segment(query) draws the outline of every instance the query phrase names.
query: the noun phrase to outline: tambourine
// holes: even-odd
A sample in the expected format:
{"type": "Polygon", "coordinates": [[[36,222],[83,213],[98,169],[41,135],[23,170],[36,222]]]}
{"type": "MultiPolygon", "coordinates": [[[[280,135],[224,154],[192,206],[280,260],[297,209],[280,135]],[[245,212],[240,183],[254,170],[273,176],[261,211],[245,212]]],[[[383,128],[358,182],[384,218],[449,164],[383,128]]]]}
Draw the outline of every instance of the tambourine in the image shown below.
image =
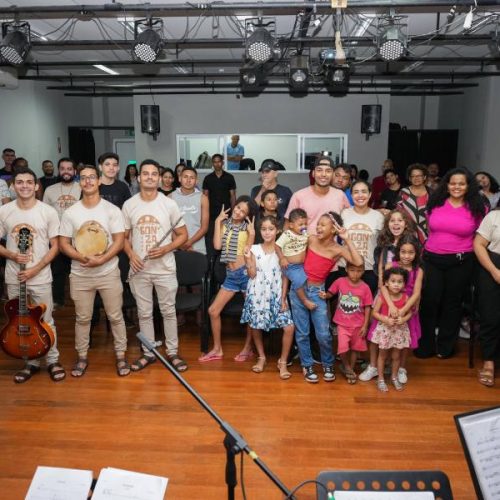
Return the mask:
{"type": "Polygon", "coordinates": [[[96,256],[104,254],[108,247],[108,238],[106,233],[102,226],[97,221],[87,221],[79,229],[74,239],[76,250],[81,254],[86,257],[96,256]]]}

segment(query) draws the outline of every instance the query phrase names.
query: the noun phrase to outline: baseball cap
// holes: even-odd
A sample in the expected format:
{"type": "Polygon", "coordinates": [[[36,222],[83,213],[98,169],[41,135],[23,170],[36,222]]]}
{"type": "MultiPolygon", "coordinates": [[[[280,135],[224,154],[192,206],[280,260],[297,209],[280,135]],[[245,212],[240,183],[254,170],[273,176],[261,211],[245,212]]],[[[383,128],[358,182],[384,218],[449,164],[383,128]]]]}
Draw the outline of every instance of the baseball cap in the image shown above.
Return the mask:
{"type": "Polygon", "coordinates": [[[271,159],[268,159],[263,161],[259,169],[259,172],[261,172],[265,170],[274,170],[274,171],[278,170],[278,168],[275,162],[271,159]]]}

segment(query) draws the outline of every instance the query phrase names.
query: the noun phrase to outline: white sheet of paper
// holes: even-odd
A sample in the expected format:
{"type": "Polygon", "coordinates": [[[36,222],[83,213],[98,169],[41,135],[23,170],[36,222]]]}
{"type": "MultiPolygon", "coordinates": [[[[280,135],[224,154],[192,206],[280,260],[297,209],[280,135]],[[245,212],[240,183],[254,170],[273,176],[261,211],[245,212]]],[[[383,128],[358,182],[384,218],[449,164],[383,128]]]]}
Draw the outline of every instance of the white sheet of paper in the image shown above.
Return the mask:
{"type": "Polygon", "coordinates": [[[92,500],[124,500],[128,499],[133,500],[163,500],[168,482],[168,478],[112,468],[106,468],[101,470],[92,498],[92,500]]]}
{"type": "Polygon", "coordinates": [[[434,493],[430,492],[381,492],[359,491],[335,491],[334,494],[335,500],[434,500],[435,498],[434,493]]]}
{"type": "Polygon", "coordinates": [[[74,469],[38,466],[25,499],[26,500],[87,500],[92,481],[93,471],[74,469]]]}
{"type": "Polygon", "coordinates": [[[484,498],[490,500],[500,500],[500,407],[492,410],[471,415],[459,418],[459,421],[474,467],[475,472],[483,494],[484,498]]]}

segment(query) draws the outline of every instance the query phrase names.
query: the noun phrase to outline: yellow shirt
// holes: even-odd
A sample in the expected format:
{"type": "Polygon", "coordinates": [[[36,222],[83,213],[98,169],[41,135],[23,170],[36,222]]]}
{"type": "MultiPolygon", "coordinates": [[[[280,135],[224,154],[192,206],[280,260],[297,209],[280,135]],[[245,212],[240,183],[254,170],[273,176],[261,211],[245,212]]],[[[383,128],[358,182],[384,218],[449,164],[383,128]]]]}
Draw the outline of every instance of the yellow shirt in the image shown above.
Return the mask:
{"type": "MultiPolygon", "coordinates": [[[[243,256],[245,247],[248,241],[248,232],[245,230],[241,230],[238,235],[237,256],[243,256]]],[[[228,251],[229,244],[231,240],[233,230],[230,230],[227,236],[226,241],[226,248],[222,249],[223,253],[227,253],[228,251]]],[[[223,229],[222,235],[223,237],[227,230],[227,226],[224,226],[223,229]]]]}

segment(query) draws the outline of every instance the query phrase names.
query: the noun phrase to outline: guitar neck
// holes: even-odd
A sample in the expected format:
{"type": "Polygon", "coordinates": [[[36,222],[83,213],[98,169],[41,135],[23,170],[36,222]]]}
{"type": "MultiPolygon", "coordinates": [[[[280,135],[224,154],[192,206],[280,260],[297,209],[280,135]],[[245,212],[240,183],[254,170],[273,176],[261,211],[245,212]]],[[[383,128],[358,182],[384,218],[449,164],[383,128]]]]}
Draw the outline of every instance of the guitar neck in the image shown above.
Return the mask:
{"type": "MultiPolygon", "coordinates": [[[[18,297],[19,305],[19,315],[26,315],[28,314],[27,293],[27,289],[26,282],[21,282],[19,285],[19,299],[18,297]]],[[[26,269],[26,265],[24,264],[20,264],[20,271],[24,271],[26,269]]]]}

